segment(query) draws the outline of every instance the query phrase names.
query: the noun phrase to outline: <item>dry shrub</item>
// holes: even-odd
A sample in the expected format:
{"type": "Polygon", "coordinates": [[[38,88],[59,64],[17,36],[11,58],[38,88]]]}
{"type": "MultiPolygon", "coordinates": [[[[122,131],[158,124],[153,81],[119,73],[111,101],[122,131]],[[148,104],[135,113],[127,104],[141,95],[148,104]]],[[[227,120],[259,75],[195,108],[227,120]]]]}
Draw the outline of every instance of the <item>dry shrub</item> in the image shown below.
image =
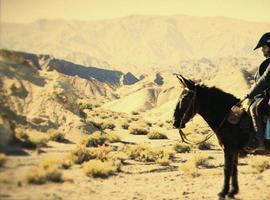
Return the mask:
{"type": "Polygon", "coordinates": [[[105,121],[101,123],[101,128],[102,130],[109,129],[113,130],[116,126],[115,125],[115,124],[109,122],[105,122],[105,121]]]}
{"type": "Polygon", "coordinates": [[[127,130],[129,128],[129,124],[126,122],[124,122],[121,126],[122,128],[127,130]]]}
{"type": "Polygon", "coordinates": [[[198,149],[203,150],[211,150],[211,149],[213,145],[209,142],[205,141],[205,142],[198,144],[198,149]]]}
{"type": "Polygon", "coordinates": [[[174,145],[174,150],[178,153],[188,153],[192,150],[191,149],[190,145],[182,143],[178,143],[174,145]]]}
{"type": "Polygon", "coordinates": [[[130,125],[128,129],[130,133],[130,134],[137,135],[147,135],[148,133],[148,129],[143,126],[137,125],[131,125],[131,127],[130,125]]]}
{"type": "Polygon", "coordinates": [[[197,168],[193,165],[194,164],[190,162],[188,163],[183,164],[179,167],[180,171],[181,171],[185,174],[193,177],[194,178],[200,176],[200,175],[197,168]]]}
{"type": "Polygon", "coordinates": [[[63,159],[61,163],[61,166],[59,166],[63,169],[69,169],[72,165],[72,161],[70,159],[66,158],[67,159],[63,159]]]}
{"type": "Polygon", "coordinates": [[[151,132],[147,134],[147,137],[150,139],[168,139],[168,137],[164,134],[161,133],[157,131],[151,131],[151,132]]]}
{"type": "Polygon", "coordinates": [[[25,130],[19,129],[16,133],[16,137],[21,141],[21,145],[26,148],[33,149],[39,148],[41,147],[45,147],[47,144],[48,140],[45,138],[41,137],[37,137],[29,136],[26,132],[25,130]]]}
{"type": "Polygon", "coordinates": [[[139,112],[135,111],[132,111],[132,115],[139,115],[139,112]]]}
{"type": "Polygon", "coordinates": [[[266,157],[258,156],[253,157],[250,161],[251,167],[255,169],[257,172],[261,173],[268,169],[270,169],[270,159],[266,157]]]}
{"type": "Polygon", "coordinates": [[[150,122],[146,122],[146,125],[150,127],[152,127],[152,123],[150,122]]]}
{"type": "Polygon", "coordinates": [[[30,169],[26,176],[26,181],[31,184],[43,184],[47,182],[47,181],[52,182],[63,182],[62,175],[61,171],[59,171],[59,161],[56,160],[51,158],[46,158],[37,166],[34,167],[30,169]]]}
{"type": "Polygon", "coordinates": [[[134,121],[138,121],[139,119],[140,118],[132,117],[131,120],[134,121]]]}
{"type": "Polygon", "coordinates": [[[111,175],[115,174],[118,168],[112,161],[105,161],[103,162],[99,160],[91,160],[84,164],[83,169],[87,176],[91,177],[95,177],[106,178],[111,175]]]}
{"type": "Polygon", "coordinates": [[[89,136],[85,137],[82,142],[82,144],[86,145],[88,147],[97,147],[106,143],[112,143],[119,142],[121,141],[119,137],[116,134],[112,133],[108,133],[102,132],[96,131],[98,132],[95,132],[89,136]]]}
{"type": "Polygon", "coordinates": [[[0,154],[0,167],[3,167],[7,159],[5,154],[1,153],[0,154]]]}
{"type": "Polygon", "coordinates": [[[71,158],[70,158],[73,163],[77,164],[81,164],[84,162],[94,159],[106,160],[109,152],[110,152],[113,150],[109,147],[101,146],[97,148],[88,148],[80,146],[78,149],[71,153],[71,158]]]}
{"type": "Polygon", "coordinates": [[[65,135],[63,133],[53,130],[49,130],[48,134],[49,132],[49,139],[56,142],[66,142],[65,135]]]}
{"type": "Polygon", "coordinates": [[[209,156],[201,154],[195,154],[194,158],[193,156],[193,161],[195,165],[198,169],[198,167],[203,167],[207,168],[211,166],[210,165],[208,161],[209,160],[209,156]]]}
{"type": "Polygon", "coordinates": [[[157,162],[164,163],[166,158],[168,160],[171,159],[172,159],[174,155],[173,152],[169,151],[168,149],[160,148],[157,147],[153,148],[147,146],[141,145],[137,145],[134,147],[130,147],[125,150],[130,159],[143,162],[154,162],[159,163],[157,162]]]}

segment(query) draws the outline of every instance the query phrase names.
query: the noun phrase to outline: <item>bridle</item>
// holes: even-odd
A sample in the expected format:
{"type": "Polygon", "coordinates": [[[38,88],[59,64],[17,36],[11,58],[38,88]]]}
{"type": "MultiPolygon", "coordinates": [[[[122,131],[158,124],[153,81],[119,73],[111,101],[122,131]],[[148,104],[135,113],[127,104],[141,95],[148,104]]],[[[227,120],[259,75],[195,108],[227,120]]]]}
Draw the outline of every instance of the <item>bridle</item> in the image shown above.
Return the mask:
{"type": "Polygon", "coordinates": [[[180,121],[180,123],[179,127],[182,127],[185,117],[187,116],[191,108],[192,108],[192,115],[194,115],[196,111],[195,102],[196,104],[196,96],[197,92],[195,88],[195,90],[191,90],[187,88],[185,88],[183,89],[189,93],[193,93],[191,94],[193,95],[189,104],[182,117],[180,121]]]}
{"type": "MultiPolygon", "coordinates": [[[[189,104],[183,115],[183,117],[181,118],[179,127],[183,127],[182,126],[182,125],[186,116],[187,116],[190,111],[191,107],[192,109],[192,116],[193,116],[197,113],[198,107],[196,105],[197,90],[195,86],[195,90],[191,90],[187,88],[183,89],[189,93],[192,93],[193,95],[189,104]]],[[[215,133],[209,133],[202,141],[195,143],[191,141],[187,138],[185,134],[182,130],[181,128],[178,128],[179,132],[179,134],[183,143],[191,144],[195,144],[197,145],[205,142],[211,138],[214,134],[215,133]]]]}

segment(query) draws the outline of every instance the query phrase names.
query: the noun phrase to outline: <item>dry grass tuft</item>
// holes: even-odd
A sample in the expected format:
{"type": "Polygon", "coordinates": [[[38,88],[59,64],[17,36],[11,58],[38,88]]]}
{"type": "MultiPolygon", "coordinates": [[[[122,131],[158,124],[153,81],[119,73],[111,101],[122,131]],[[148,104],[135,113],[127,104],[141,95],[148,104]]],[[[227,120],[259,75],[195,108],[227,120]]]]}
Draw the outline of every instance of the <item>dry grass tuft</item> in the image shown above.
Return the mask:
{"type": "Polygon", "coordinates": [[[149,131],[148,130],[146,127],[138,125],[131,125],[131,127],[130,125],[128,129],[130,133],[130,134],[137,135],[147,135],[149,131]]]}
{"type": "Polygon", "coordinates": [[[0,154],[0,167],[3,167],[7,159],[5,154],[1,153],[0,154]]]}
{"type": "Polygon", "coordinates": [[[188,163],[183,164],[179,167],[180,171],[181,171],[185,174],[193,177],[194,178],[200,176],[200,175],[197,168],[196,168],[192,162],[188,162],[188,163]]]}
{"type": "Polygon", "coordinates": [[[173,152],[167,149],[166,149],[159,147],[152,148],[147,146],[141,145],[137,145],[134,147],[130,147],[125,150],[130,159],[143,162],[149,162],[164,163],[168,161],[168,163],[170,158],[171,160],[174,156],[173,152]]]}
{"type": "Polygon", "coordinates": [[[56,142],[66,142],[65,135],[62,133],[57,131],[51,130],[49,132],[49,139],[56,142]]]}
{"type": "Polygon", "coordinates": [[[127,130],[129,127],[129,123],[127,122],[123,123],[121,126],[122,128],[127,130]]]}
{"type": "Polygon", "coordinates": [[[102,132],[96,131],[98,132],[95,132],[89,136],[88,136],[83,139],[82,144],[87,146],[88,147],[97,147],[106,143],[112,143],[119,142],[121,141],[119,137],[116,134],[112,133],[108,133],[102,132]]]}
{"type": "Polygon", "coordinates": [[[87,176],[91,177],[95,177],[106,178],[110,176],[111,175],[115,174],[118,168],[112,161],[105,161],[103,162],[99,160],[91,160],[84,164],[83,169],[87,176]]]}
{"type": "Polygon", "coordinates": [[[198,149],[203,150],[211,150],[211,149],[213,145],[209,142],[205,141],[207,142],[205,142],[198,144],[198,149]]]}
{"type": "Polygon", "coordinates": [[[70,157],[71,161],[76,164],[81,164],[84,162],[94,159],[106,160],[108,155],[112,150],[110,147],[101,146],[97,148],[88,148],[81,146],[78,149],[73,152],[72,153],[70,157]]]}
{"type": "Polygon", "coordinates": [[[187,144],[179,143],[178,143],[174,145],[174,150],[178,153],[189,153],[191,150],[191,146],[187,144]]]}
{"type": "Polygon", "coordinates": [[[255,169],[257,172],[261,173],[268,169],[270,169],[270,158],[258,156],[253,157],[250,161],[251,167],[255,169]]]}
{"type": "Polygon", "coordinates": [[[157,131],[151,131],[151,132],[147,134],[147,137],[150,139],[168,139],[168,137],[164,134],[161,133],[157,131]]]}
{"type": "Polygon", "coordinates": [[[208,161],[209,160],[209,156],[201,154],[195,154],[194,158],[193,156],[193,161],[194,163],[197,168],[202,167],[206,168],[210,167],[210,165],[208,161]]]}
{"type": "Polygon", "coordinates": [[[45,158],[39,165],[32,168],[31,169],[26,175],[26,181],[31,184],[43,184],[47,182],[55,182],[60,183],[58,182],[63,182],[61,170],[60,172],[59,167],[59,161],[58,161],[55,159],[49,158],[45,158]]]}

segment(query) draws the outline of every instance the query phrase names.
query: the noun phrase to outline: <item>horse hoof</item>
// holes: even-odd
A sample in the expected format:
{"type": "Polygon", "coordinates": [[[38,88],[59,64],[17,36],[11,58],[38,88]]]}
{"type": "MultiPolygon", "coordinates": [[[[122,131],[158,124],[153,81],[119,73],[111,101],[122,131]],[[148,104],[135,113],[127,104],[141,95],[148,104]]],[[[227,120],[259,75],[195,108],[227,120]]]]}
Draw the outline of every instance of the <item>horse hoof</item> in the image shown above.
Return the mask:
{"type": "Polygon", "coordinates": [[[229,198],[234,199],[234,194],[233,193],[229,193],[228,196],[229,198]]]}
{"type": "Polygon", "coordinates": [[[218,192],[219,200],[221,200],[225,199],[226,194],[224,192],[220,192],[219,194],[218,192]]]}

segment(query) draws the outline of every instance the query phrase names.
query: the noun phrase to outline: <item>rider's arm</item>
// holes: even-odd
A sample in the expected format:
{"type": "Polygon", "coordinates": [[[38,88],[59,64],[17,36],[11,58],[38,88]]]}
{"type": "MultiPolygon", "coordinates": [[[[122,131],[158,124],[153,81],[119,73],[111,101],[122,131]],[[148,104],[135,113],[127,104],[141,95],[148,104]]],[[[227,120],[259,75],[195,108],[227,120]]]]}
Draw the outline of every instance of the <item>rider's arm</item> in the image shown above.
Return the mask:
{"type": "Polygon", "coordinates": [[[257,95],[262,93],[265,89],[270,88],[270,66],[269,64],[267,68],[263,74],[251,89],[248,94],[249,99],[250,98],[254,98],[257,95]]]}

